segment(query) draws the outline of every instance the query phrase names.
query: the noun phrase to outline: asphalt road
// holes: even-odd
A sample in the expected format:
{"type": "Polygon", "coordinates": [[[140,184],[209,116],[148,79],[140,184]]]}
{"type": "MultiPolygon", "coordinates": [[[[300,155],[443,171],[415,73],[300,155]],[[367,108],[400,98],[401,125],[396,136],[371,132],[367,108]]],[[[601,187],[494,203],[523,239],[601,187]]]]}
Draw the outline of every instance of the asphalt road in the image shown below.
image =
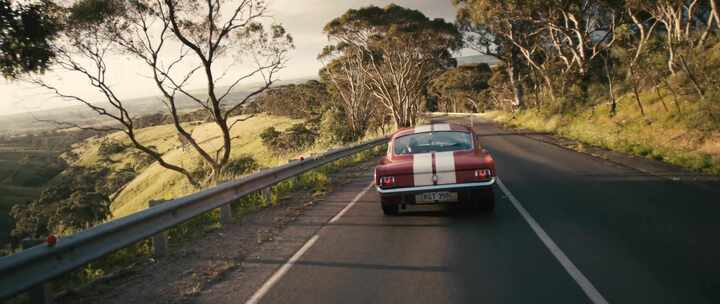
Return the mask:
{"type": "Polygon", "coordinates": [[[370,176],[347,186],[342,202],[350,203],[357,195],[357,200],[327,224],[296,253],[291,263],[281,260],[265,260],[257,263],[277,264],[277,270],[254,295],[262,303],[604,303],[720,303],[720,190],[643,174],[636,170],[501,130],[489,124],[480,124],[481,144],[496,157],[498,173],[508,192],[496,187],[497,210],[492,215],[474,214],[432,206],[410,208],[398,217],[384,217],[373,188],[358,197],[371,181],[370,176]],[[510,197],[527,212],[524,218],[510,197]],[[530,222],[538,224],[534,230],[530,222]]]}

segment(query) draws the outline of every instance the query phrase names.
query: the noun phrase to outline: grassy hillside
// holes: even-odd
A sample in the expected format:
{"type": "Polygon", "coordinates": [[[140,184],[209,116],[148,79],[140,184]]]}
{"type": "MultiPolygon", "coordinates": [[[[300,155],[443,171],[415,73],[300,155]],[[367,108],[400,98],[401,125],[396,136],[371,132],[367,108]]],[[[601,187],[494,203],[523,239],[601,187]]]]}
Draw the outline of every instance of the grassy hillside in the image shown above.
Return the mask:
{"type": "MultiPolygon", "coordinates": [[[[149,200],[170,199],[189,194],[196,191],[181,175],[167,170],[155,163],[147,163],[144,155],[129,147],[130,142],[123,134],[117,133],[101,138],[93,139],[76,146],[74,152],[79,156],[76,165],[91,168],[101,164],[116,171],[126,168],[133,168],[139,174],[122,189],[113,202],[111,209],[114,217],[120,217],[147,208],[149,200]],[[102,143],[109,141],[128,146],[120,152],[104,156],[99,151],[102,143]]],[[[264,129],[271,126],[282,130],[299,121],[283,117],[264,115],[258,115],[235,125],[233,129],[234,142],[232,153],[233,159],[248,154],[253,156],[260,165],[267,167],[283,162],[294,155],[277,156],[271,153],[263,146],[258,134],[264,129]]],[[[154,146],[162,153],[168,162],[181,165],[191,171],[199,169],[202,164],[200,156],[189,147],[184,151],[177,145],[177,133],[172,125],[163,125],[142,129],[138,133],[138,137],[141,142],[154,146]]],[[[222,139],[218,136],[219,132],[214,124],[208,123],[196,125],[186,125],[187,128],[204,148],[214,151],[221,147],[222,139]]]]}
{"type": "MultiPolygon", "coordinates": [[[[166,162],[181,166],[193,174],[201,187],[192,186],[183,175],[161,167],[150,157],[134,148],[124,134],[118,132],[100,137],[93,137],[72,146],[71,150],[60,156],[67,161],[67,168],[55,178],[46,184],[50,185],[38,200],[33,200],[33,204],[19,211],[42,215],[43,220],[53,224],[66,218],[60,212],[50,208],[58,208],[55,203],[71,200],[93,200],[96,191],[108,195],[111,201],[109,208],[113,218],[123,217],[147,208],[151,200],[168,200],[184,196],[211,186],[216,181],[209,181],[209,168],[192,147],[180,147],[175,128],[171,125],[160,125],[137,130],[136,134],[139,141],[161,153],[166,162]]],[[[230,170],[221,174],[219,180],[233,179],[258,169],[277,166],[299,156],[324,152],[333,146],[329,139],[318,138],[314,145],[299,152],[272,152],[263,144],[259,135],[269,127],[284,131],[294,125],[301,124],[302,120],[264,114],[251,117],[238,116],[230,119],[231,124],[238,120],[231,132],[233,139],[230,170]]],[[[213,154],[222,147],[221,132],[214,123],[204,123],[197,121],[184,126],[205,150],[213,154]]],[[[44,235],[43,229],[59,229],[50,231],[60,234],[73,233],[76,226],[68,228],[47,224],[49,228],[42,226],[20,225],[22,234],[44,235]]],[[[94,212],[106,212],[102,203],[98,202],[95,209],[84,209],[85,213],[76,217],[76,221],[96,221],[94,212]]],[[[41,189],[17,189],[12,192],[21,195],[28,194],[39,195],[41,189]]],[[[314,187],[323,184],[311,178],[327,179],[326,175],[311,175],[308,180],[314,187]]],[[[367,137],[377,137],[372,131],[367,137]]]]}
{"type": "Polygon", "coordinates": [[[720,130],[699,106],[698,102],[680,99],[676,105],[668,92],[660,92],[665,97],[664,104],[655,91],[645,92],[640,95],[646,114],[642,116],[632,95],[625,95],[619,100],[617,116],[610,117],[608,103],[600,103],[596,106],[588,108],[576,113],[547,115],[535,110],[528,110],[513,114],[499,111],[489,113],[488,116],[500,122],[513,126],[540,131],[552,132],[585,143],[631,154],[663,161],[705,173],[720,174],[720,130]]]}

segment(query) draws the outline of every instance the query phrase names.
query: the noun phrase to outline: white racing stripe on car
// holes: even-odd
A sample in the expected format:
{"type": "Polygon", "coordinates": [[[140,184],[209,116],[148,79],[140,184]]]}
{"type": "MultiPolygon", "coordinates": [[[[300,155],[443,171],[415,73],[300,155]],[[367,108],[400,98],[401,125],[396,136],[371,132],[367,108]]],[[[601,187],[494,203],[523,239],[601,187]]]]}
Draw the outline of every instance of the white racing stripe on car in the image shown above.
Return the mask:
{"type": "Polygon", "coordinates": [[[446,124],[437,124],[433,125],[433,131],[450,131],[451,129],[449,124],[445,123],[446,124]]]}
{"type": "Polygon", "coordinates": [[[432,125],[427,125],[425,126],[421,126],[414,128],[414,133],[432,132],[432,125]]]}
{"type": "Polygon", "coordinates": [[[431,185],[433,184],[432,175],[432,153],[422,153],[420,154],[413,154],[413,168],[414,186],[420,186],[431,185]]]}
{"type": "Polygon", "coordinates": [[[454,156],[454,152],[450,151],[451,152],[439,152],[435,154],[435,161],[437,176],[437,184],[452,184],[456,183],[455,162],[454,156]]]}

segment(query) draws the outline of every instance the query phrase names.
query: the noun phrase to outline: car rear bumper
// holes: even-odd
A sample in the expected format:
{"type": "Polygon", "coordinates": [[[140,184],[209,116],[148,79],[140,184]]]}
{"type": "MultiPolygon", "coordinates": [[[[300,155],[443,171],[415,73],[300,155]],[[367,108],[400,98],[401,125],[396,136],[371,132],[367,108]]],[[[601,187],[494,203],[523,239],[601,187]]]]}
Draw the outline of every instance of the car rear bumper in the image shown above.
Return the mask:
{"type": "Polygon", "coordinates": [[[428,192],[445,191],[451,191],[451,192],[472,190],[486,188],[490,187],[495,184],[496,178],[492,177],[490,180],[482,182],[465,183],[455,184],[434,185],[411,187],[384,189],[377,187],[376,188],[379,194],[384,195],[391,195],[416,194],[428,192]]]}

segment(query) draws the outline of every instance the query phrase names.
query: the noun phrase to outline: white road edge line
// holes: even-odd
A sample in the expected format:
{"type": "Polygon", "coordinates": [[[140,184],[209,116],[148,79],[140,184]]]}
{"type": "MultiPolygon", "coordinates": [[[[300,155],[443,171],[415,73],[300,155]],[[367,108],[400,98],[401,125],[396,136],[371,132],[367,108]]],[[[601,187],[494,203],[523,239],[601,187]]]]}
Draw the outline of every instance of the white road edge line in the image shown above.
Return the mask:
{"type": "Polygon", "coordinates": [[[593,285],[589,280],[574,264],[564,253],[541,227],[537,222],[514,196],[499,178],[497,178],[497,184],[499,187],[509,199],[513,205],[548,249],[560,263],[567,272],[576,282],[581,288],[592,302],[596,304],[607,304],[607,301],[593,285]]]}
{"type": "Polygon", "coordinates": [[[302,256],[307,250],[311,248],[318,239],[318,235],[316,233],[312,238],[307,241],[290,259],[267,280],[253,295],[250,299],[245,302],[247,304],[253,304],[258,303],[262,298],[290,269],[302,256]]]}
{"type": "MultiPolygon", "coordinates": [[[[273,274],[252,296],[252,297],[245,302],[245,304],[257,304],[269,291],[291,268],[305,253],[308,250],[315,244],[319,237],[317,231],[286,263],[277,270],[273,274]]],[[[371,183],[356,196],[354,197],[352,201],[332,218],[328,223],[333,223],[338,220],[362,197],[366,194],[369,189],[373,186],[374,182],[371,183]]]]}
{"type": "Polygon", "coordinates": [[[353,199],[350,203],[334,216],[329,222],[331,224],[335,222],[341,218],[345,213],[355,205],[358,200],[366,194],[369,189],[374,185],[374,181],[373,181],[362,191],[356,196],[353,199]]]}

